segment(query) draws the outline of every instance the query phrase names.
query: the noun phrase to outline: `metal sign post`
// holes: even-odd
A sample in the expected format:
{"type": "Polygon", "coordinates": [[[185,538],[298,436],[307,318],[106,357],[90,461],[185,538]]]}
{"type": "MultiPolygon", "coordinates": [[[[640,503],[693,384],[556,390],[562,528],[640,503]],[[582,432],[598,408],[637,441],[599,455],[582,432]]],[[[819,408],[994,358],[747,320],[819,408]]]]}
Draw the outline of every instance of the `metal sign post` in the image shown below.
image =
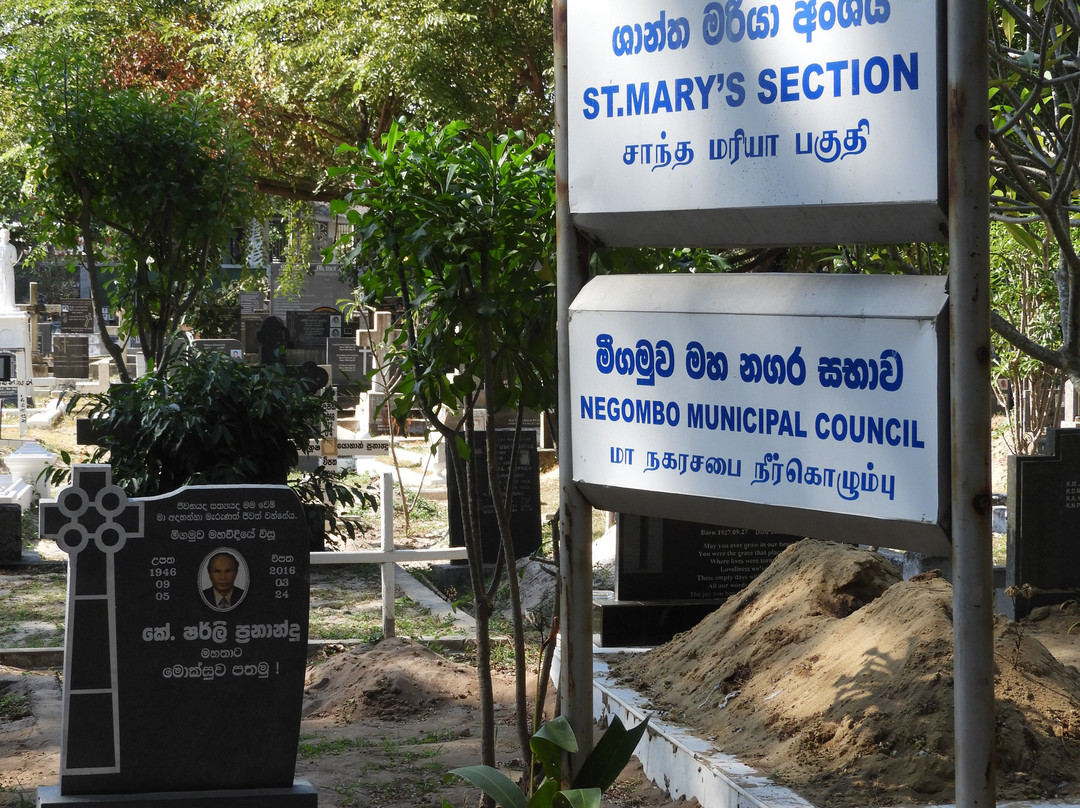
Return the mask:
{"type": "Polygon", "coordinates": [[[569,376],[569,306],[588,279],[587,251],[571,220],[569,207],[567,122],[568,118],[566,23],[567,0],[554,0],[555,116],[557,275],[558,330],[557,334],[560,508],[559,512],[560,558],[560,628],[562,640],[559,694],[561,709],[574,730],[580,751],[570,759],[571,770],[575,771],[593,747],[592,586],[591,508],[574,482],[571,434],[571,398],[569,376]]]}
{"type": "Polygon", "coordinates": [[[948,5],[949,235],[950,273],[952,432],[952,494],[955,772],[957,808],[987,808],[995,804],[994,734],[992,532],[991,520],[990,429],[991,414],[989,320],[990,303],[989,260],[988,109],[987,0],[957,0],[948,5]]]}

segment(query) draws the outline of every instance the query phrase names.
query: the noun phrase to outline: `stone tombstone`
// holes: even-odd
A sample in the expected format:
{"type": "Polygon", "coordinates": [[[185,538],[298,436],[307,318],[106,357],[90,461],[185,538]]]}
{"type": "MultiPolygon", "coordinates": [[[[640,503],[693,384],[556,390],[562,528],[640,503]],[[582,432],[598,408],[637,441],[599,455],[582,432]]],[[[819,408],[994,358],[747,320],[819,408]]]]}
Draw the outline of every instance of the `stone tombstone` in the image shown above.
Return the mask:
{"type": "Polygon", "coordinates": [[[37,352],[42,355],[50,355],[53,351],[53,338],[54,334],[51,322],[39,322],[37,328],[37,352]]]}
{"type": "Polygon", "coordinates": [[[620,513],[617,518],[616,573],[616,598],[620,600],[708,600],[720,602],[744,588],[766,569],[779,553],[802,538],[792,535],[620,513]]]}
{"type": "Polygon", "coordinates": [[[268,304],[270,312],[281,313],[290,310],[308,310],[323,305],[328,301],[336,301],[353,298],[355,291],[351,284],[345,281],[337,265],[314,264],[306,275],[298,298],[292,294],[287,296],[280,293],[280,279],[283,267],[279,261],[272,261],[269,270],[269,287],[271,296],[268,304]]]}
{"type": "Polygon", "coordinates": [[[244,351],[243,343],[239,339],[221,338],[209,338],[205,339],[197,339],[193,340],[193,347],[201,351],[225,353],[236,359],[243,359],[244,351]]]}
{"type": "MultiPolygon", "coordinates": [[[[328,312],[316,311],[288,311],[286,315],[286,322],[289,335],[289,347],[308,350],[318,350],[326,348],[327,341],[331,334],[331,319],[334,315],[328,312]]],[[[338,314],[338,328],[340,334],[340,314],[338,314]]]]}
{"type": "Polygon", "coordinates": [[[86,803],[141,806],[166,797],[188,806],[316,806],[318,797],[307,782],[294,779],[305,675],[308,621],[308,531],[300,501],[289,487],[272,485],[189,486],[163,496],[130,499],[112,481],[109,465],[76,465],[71,486],[40,508],[41,536],[53,538],[69,558],[60,785],[39,797],[39,806],[86,803]]]}
{"type": "Polygon", "coordinates": [[[265,364],[273,364],[284,361],[283,353],[287,346],[289,334],[285,323],[275,316],[269,316],[264,319],[256,335],[260,346],[260,363],[265,364]]]}
{"type": "Polygon", "coordinates": [[[87,336],[75,336],[60,334],[53,337],[53,375],[58,378],[71,378],[84,379],[90,376],[89,358],[89,340],[87,336]]]}
{"type": "Polygon", "coordinates": [[[61,331],[70,334],[89,334],[94,332],[94,320],[93,301],[86,298],[67,298],[60,301],[61,313],[61,331]]]}
{"type": "Polygon", "coordinates": [[[239,294],[240,311],[242,315],[247,314],[253,314],[265,312],[266,308],[266,295],[262,292],[247,292],[241,291],[239,294]]]}
{"type": "Polygon", "coordinates": [[[359,385],[365,389],[369,387],[368,374],[374,365],[371,350],[357,346],[355,338],[338,338],[332,337],[327,339],[327,360],[332,370],[331,382],[336,385],[359,385]]]}
{"type": "Polygon", "coordinates": [[[240,328],[240,340],[246,353],[258,354],[260,349],[258,334],[267,315],[260,313],[248,314],[246,313],[241,315],[240,328]]]}
{"type": "Polygon", "coordinates": [[[1031,584],[1034,595],[1029,599],[1016,596],[1014,620],[1025,617],[1032,608],[1080,598],[1080,429],[1046,429],[1045,455],[1011,456],[1008,461],[1008,530],[1005,586],[1031,584]]]}
{"type": "Polygon", "coordinates": [[[615,600],[599,604],[601,645],[605,647],[658,645],[691,628],[728,598],[745,587],[766,569],[779,553],[803,537],[747,529],[619,513],[617,517],[615,600]]]}
{"type": "Polygon", "coordinates": [[[0,565],[9,564],[18,564],[22,559],[22,530],[21,526],[22,512],[21,506],[16,503],[2,503],[0,507],[0,565]]]}
{"type": "MultiPolygon", "coordinates": [[[[504,486],[509,478],[512,463],[516,464],[511,501],[510,524],[516,558],[526,557],[540,548],[542,538],[539,481],[539,459],[535,432],[523,430],[515,456],[512,445],[513,431],[498,431],[496,466],[504,486]]],[[[497,560],[501,542],[494,506],[488,487],[486,433],[477,432],[474,454],[477,483],[480,494],[480,533],[483,564],[494,564],[497,560]]],[[[451,547],[465,546],[465,536],[458,494],[458,482],[451,462],[447,462],[447,492],[451,547]]]]}

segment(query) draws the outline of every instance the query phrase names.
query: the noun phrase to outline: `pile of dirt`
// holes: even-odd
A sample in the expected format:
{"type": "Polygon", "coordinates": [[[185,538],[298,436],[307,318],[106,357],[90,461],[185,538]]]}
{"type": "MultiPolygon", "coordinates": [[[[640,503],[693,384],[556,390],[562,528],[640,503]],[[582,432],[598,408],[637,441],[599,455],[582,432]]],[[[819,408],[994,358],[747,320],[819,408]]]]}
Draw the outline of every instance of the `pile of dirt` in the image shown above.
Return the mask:
{"type": "MultiPolygon", "coordinates": [[[[905,582],[885,558],[849,545],[803,540],[784,551],[764,573],[695,628],[649,653],[612,658],[612,670],[628,686],[647,696],[664,719],[684,726],[823,807],[953,802],[952,588],[946,580],[932,575],[905,582]]],[[[1035,637],[1036,630],[998,617],[995,627],[995,668],[998,786],[1000,800],[1080,796],[1080,670],[1060,663],[1035,637]]]]}
{"type": "Polygon", "coordinates": [[[309,668],[305,691],[306,698],[304,712],[305,718],[334,717],[347,721],[359,718],[399,718],[407,716],[425,716],[446,705],[458,702],[474,703],[477,699],[477,678],[475,669],[467,664],[454,662],[417,643],[401,638],[389,638],[374,645],[360,647],[350,652],[333,656],[323,664],[309,668]]]}

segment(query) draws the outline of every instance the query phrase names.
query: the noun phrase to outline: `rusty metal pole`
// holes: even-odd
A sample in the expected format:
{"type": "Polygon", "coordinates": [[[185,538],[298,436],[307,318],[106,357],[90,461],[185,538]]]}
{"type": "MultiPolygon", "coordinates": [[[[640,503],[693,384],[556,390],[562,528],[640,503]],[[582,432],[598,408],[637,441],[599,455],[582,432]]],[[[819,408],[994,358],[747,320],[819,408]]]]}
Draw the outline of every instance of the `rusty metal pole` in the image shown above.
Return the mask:
{"type": "Polygon", "coordinates": [[[990,447],[991,392],[990,387],[990,336],[989,233],[987,0],[952,0],[947,4],[948,26],[949,205],[951,413],[952,435],[952,503],[954,659],[955,798],[957,808],[990,808],[995,804],[993,648],[993,600],[990,447]]]}
{"type": "Polygon", "coordinates": [[[574,482],[571,428],[572,399],[569,384],[569,306],[588,279],[587,251],[570,218],[568,188],[567,122],[568,118],[567,73],[567,0],[553,0],[555,83],[555,151],[556,173],[557,293],[558,320],[557,331],[558,391],[558,450],[560,493],[559,523],[560,539],[560,623],[561,657],[559,692],[561,712],[572,726],[581,751],[570,760],[574,772],[593,746],[592,588],[591,506],[587,503],[574,482]]]}

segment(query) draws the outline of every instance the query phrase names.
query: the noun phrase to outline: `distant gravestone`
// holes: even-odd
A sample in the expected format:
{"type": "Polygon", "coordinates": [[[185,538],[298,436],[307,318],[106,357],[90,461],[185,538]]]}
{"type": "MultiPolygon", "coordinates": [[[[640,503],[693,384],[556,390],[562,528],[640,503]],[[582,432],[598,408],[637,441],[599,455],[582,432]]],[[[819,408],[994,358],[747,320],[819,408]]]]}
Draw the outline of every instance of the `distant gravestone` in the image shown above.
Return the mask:
{"type": "Polygon", "coordinates": [[[360,385],[364,388],[368,387],[367,375],[372,367],[372,355],[370,350],[357,346],[355,339],[330,337],[327,341],[327,360],[332,370],[331,382],[336,385],[360,385]]]}
{"type": "MultiPolygon", "coordinates": [[[[322,312],[288,311],[286,315],[286,323],[289,335],[289,348],[312,350],[325,350],[328,339],[331,335],[331,318],[335,316],[328,312],[322,312]]],[[[339,334],[340,337],[340,314],[337,314],[339,334]]]]}
{"type": "Polygon", "coordinates": [[[260,292],[246,292],[240,291],[239,298],[240,311],[242,315],[249,314],[255,314],[265,312],[266,304],[266,297],[264,293],[260,292]]]}
{"type": "Polygon", "coordinates": [[[60,300],[61,324],[61,331],[70,334],[88,334],[94,332],[94,312],[92,300],[84,298],[70,298],[60,300]]]}
{"type": "Polygon", "coordinates": [[[1008,523],[1005,586],[1029,584],[1034,588],[1031,599],[1015,598],[1015,619],[1024,618],[1033,607],[1058,603],[1080,597],[1080,429],[1047,429],[1045,455],[1010,456],[1008,466],[1008,523]]]}
{"type": "Polygon", "coordinates": [[[260,363],[265,364],[273,364],[284,361],[283,353],[287,346],[289,337],[288,330],[284,322],[275,316],[269,316],[264,319],[256,334],[260,347],[260,363]]]}
{"type": "Polygon", "coordinates": [[[37,350],[40,355],[50,355],[53,351],[53,327],[51,322],[39,322],[37,328],[37,350]]]}
{"type": "Polygon", "coordinates": [[[617,529],[615,601],[601,604],[601,645],[606,647],[656,645],[667,641],[677,633],[690,629],[733,594],[737,593],[764,571],[780,552],[803,537],[755,530],[625,514],[617,514],[617,529]]]}
{"type": "Polygon", "coordinates": [[[18,564],[22,558],[22,534],[21,527],[22,509],[19,504],[9,503],[0,504],[0,565],[7,564],[18,564]]]}
{"type": "MultiPolygon", "coordinates": [[[[512,467],[516,465],[511,496],[510,524],[516,558],[524,558],[539,549],[541,544],[541,522],[539,480],[539,459],[535,432],[523,431],[517,453],[513,452],[511,431],[499,431],[497,443],[497,467],[504,489],[512,467]]],[[[477,482],[480,494],[480,533],[483,563],[492,564],[497,562],[501,542],[496,515],[488,484],[486,434],[478,431],[474,454],[477,482]]],[[[459,484],[452,463],[447,463],[447,489],[450,542],[452,547],[465,547],[465,535],[458,493],[459,484]]]]}
{"type": "Polygon", "coordinates": [[[225,353],[236,359],[243,359],[244,349],[243,343],[239,339],[221,338],[216,339],[208,338],[206,339],[195,339],[193,342],[193,347],[201,351],[225,353]]]}
{"type": "Polygon", "coordinates": [[[308,605],[308,532],[301,503],[286,486],[208,486],[183,488],[166,496],[130,500],[112,481],[109,466],[81,465],[73,469],[73,483],[55,501],[41,504],[41,536],[52,538],[70,556],[60,787],[39,789],[39,807],[82,803],[141,806],[171,800],[186,806],[316,806],[318,797],[307,782],[294,779],[306,661],[308,605]]]}
{"type": "Polygon", "coordinates": [[[89,362],[89,339],[85,336],[56,335],[53,339],[53,375],[57,378],[70,378],[83,379],[88,378],[90,373],[89,362]]]}
{"type": "Polygon", "coordinates": [[[245,353],[251,353],[255,354],[260,352],[258,334],[266,315],[258,313],[255,314],[242,314],[240,325],[240,340],[243,346],[245,353]]]}

